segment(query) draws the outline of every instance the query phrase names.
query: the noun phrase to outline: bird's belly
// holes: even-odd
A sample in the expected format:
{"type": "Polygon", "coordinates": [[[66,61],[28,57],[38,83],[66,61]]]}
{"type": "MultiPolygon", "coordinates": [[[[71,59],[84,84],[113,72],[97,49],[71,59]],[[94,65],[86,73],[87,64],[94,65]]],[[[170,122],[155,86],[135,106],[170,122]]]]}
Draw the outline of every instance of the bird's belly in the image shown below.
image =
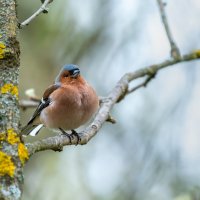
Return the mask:
{"type": "Polygon", "coordinates": [[[94,112],[94,109],[88,110],[87,110],[82,106],[78,105],[64,106],[59,109],[53,109],[55,108],[53,104],[53,102],[49,107],[45,108],[41,113],[40,118],[41,121],[46,127],[51,128],[58,129],[56,128],[61,128],[65,130],[70,130],[75,129],[84,124],[91,118],[94,112]]]}

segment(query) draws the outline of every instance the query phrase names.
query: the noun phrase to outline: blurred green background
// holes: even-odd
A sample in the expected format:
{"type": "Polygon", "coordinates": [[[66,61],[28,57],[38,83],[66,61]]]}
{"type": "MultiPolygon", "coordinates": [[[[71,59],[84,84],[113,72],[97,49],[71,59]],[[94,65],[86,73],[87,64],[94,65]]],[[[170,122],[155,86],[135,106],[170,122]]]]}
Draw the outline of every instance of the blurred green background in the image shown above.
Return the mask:
{"type": "MultiPolygon", "coordinates": [[[[116,126],[106,123],[95,138],[93,138],[86,146],[67,146],[62,153],[47,151],[36,154],[31,158],[25,168],[25,180],[23,200],[63,200],[67,199],[80,200],[194,200],[200,199],[200,128],[199,124],[200,116],[200,72],[199,68],[200,62],[196,61],[177,65],[160,71],[156,77],[145,89],[141,89],[126,98],[112,110],[112,115],[117,121],[116,126]]],[[[43,92],[47,86],[51,84],[62,66],[67,63],[78,64],[84,77],[91,83],[100,96],[106,96],[124,73],[146,66],[157,63],[169,58],[170,48],[160,18],[157,5],[155,0],[142,1],[138,0],[84,0],[66,0],[64,1],[55,1],[49,5],[50,9],[49,13],[40,15],[31,24],[20,31],[19,38],[21,49],[20,88],[20,99],[26,99],[24,91],[30,88],[34,88],[38,96],[42,96],[43,92]]],[[[166,0],[167,5],[166,9],[171,29],[180,50],[184,54],[200,47],[200,26],[199,22],[200,14],[200,0],[166,0]]],[[[18,0],[18,20],[22,21],[31,15],[40,5],[40,1],[26,1],[18,0]]],[[[27,138],[26,141],[33,141],[56,134],[51,131],[43,129],[36,138],[27,138]]],[[[27,122],[34,110],[21,111],[22,122],[23,126],[27,122]]]]}

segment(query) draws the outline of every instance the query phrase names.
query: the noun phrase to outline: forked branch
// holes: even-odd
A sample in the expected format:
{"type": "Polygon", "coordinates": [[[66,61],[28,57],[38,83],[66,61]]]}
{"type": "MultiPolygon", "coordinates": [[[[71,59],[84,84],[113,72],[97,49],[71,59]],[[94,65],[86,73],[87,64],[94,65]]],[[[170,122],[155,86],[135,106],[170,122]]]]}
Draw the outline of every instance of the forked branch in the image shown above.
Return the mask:
{"type": "Polygon", "coordinates": [[[169,67],[175,64],[190,61],[196,60],[200,58],[200,50],[197,50],[192,53],[184,55],[179,59],[173,59],[167,60],[161,63],[143,68],[136,71],[125,74],[118,82],[114,88],[111,91],[108,96],[103,99],[99,110],[95,118],[91,124],[87,128],[78,134],[82,140],[78,142],[77,138],[72,139],[71,144],[69,138],[63,135],[54,136],[31,143],[27,143],[26,145],[29,151],[30,155],[34,154],[36,152],[47,150],[61,150],[63,146],[70,145],[76,145],[77,143],[81,145],[86,144],[93,137],[94,137],[109,117],[109,113],[115,104],[120,101],[129,94],[142,87],[147,85],[147,84],[158,71],[164,68],[169,67]],[[147,79],[141,84],[132,89],[128,90],[129,84],[132,80],[147,76],[147,79]]]}

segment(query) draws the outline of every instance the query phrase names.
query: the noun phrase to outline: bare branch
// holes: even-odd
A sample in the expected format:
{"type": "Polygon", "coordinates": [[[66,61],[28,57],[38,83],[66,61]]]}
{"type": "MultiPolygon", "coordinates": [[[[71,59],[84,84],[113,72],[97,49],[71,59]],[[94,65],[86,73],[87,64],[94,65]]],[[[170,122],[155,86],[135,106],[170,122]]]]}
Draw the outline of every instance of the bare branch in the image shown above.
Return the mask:
{"type": "Polygon", "coordinates": [[[29,100],[20,100],[19,104],[22,109],[24,110],[28,108],[33,108],[37,107],[39,103],[37,101],[29,100]]]}
{"type": "Polygon", "coordinates": [[[31,16],[27,19],[21,23],[19,24],[19,28],[24,28],[22,27],[26,26],[40,14],[47,9],[47,5],[49,4],[51,0],[45,0],[44,2],[38,10],[31,16]]]}
{"type": "Polygon", "coordinates": [[[129,94],[133,92],[142,87],[146,87],[151,80],[151,79],[155,77],[156,74],[154,74],[147,76],[148,77],[144,80],[146,81],[144,81],[140,84],[128,90],[127,94],[129,94]]]}
{"type": "Polygon", "coordinates": [[[61,150],[63,146],[69,145],[82,144],[80,145],[86,144],[91,138],[95,136],[100,129],[104,123],[109,117],[109,113],[114,105],[125,97],[132,90],[132,92],[141,87],[145,86],[153,77],[158,71],[166,67],[168,67],[181,62],[196,60],[200,58],[200,50],[197,50],[192,53],[185,55],[179,59],[171,59],[163,62],[159,64],[146,67],[138,70],[134,72],[125,74],[118,82],[109,95],[102,100],[100,108],[95,118],[91,124],[87,128],[78,134],[82,140],[78,142],[78,138],[73,138],[71,142],[67,136],[61,135],[56,136],[47,138],[42,140],[31,143],[27,143],[26,145],[29,151],[30,155],[34,154],[36,152],[47,150],[61,150]],[[141,84],[134,89],[132,89],[128,92],[128,87],[130,82],[136,79],[144,76],[148,77],[143,84],[141,84]]]}
{"type": "Polygon", "coordinates": [[[166,18],[165,8],[166,4],[161,1],[163,0],[157,0],[157,1],[159,8],[160,13],[162,20],[163,24],[165,28],[166,33],[171,47],[171,54],[172,58],[177,59],[181,58],[180,57],[180,52],[174,40],[168,24],[167,17],[166,18]]]}

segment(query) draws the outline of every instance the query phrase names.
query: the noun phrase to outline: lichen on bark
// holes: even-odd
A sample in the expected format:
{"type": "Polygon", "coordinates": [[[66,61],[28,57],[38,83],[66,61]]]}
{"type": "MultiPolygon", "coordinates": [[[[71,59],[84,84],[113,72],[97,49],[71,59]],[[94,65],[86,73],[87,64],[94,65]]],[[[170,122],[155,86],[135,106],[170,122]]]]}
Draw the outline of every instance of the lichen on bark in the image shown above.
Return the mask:
{"type": "Polygon", "coordinates": [[[19,122],[20,118],[19,115],[18,92],[19,63],[19,44],[17,40],[17,33],[18,29],[17,25],[16,4],[16,0],[0,0],[0,158],[0,196],[0,200],[17,200],[21,198],[22,191],[23,175],[23,164],[27,158],[27,154],[23,159],[19,155],[19,146],[23,145],[20,140],[18,133],[19,133],[19,122]]]}

